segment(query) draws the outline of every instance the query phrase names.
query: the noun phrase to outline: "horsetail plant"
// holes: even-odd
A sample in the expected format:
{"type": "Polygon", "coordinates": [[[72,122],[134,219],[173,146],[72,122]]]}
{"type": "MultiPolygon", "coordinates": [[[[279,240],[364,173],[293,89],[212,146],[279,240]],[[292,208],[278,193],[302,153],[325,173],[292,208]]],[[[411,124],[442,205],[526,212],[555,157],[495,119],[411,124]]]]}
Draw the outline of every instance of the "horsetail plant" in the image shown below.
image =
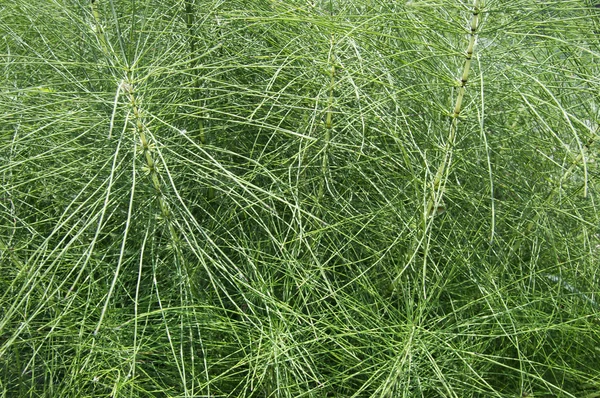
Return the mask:
{"type": "Polygon", "coordinates": [[[480,28],[481,0],[474,0],[471,12],[471,17],[468,32],[468,43],[466,51],[464,55],[465,59],[458,83],[458,89],[455,102],[452,110],[450,113],[450,125],[446,141],[445,141],[443,158],[430,184],[428,197],[426,197],[424,211],[421,220],[421,233],[417,239],[417,247],[423,245],[422,282],[422,288],[423,296],[427,298],[426,274],[427,276],[427,264],[429,253],[429,236],[428,232],[432,225],[433,219],[445,212],[445,206],[443,200],[445,187],[452,163],[454,149],[462,106],[471,67],[471,64],[474,53],[478,30],[480,28]]]}
{"type": "MultiPolygon", "coordinates": [[[[133,70],[130,66],[125,77],[118,85],[115,100],[115,105],[111,119],[111,132],[109,132],[109,139],[112,132],[112,128],[119,94],[124,93],[127,100],[126,116],[125,120],[129,125],[129,130],[137,144],[133,146],[135,155],[141,157],[141,172],[148,177],[155,194],[159,212],[155,217],[164,223],[170,237],[170,248],[174,254],[174,259],[179,273],[185,265],[181,248],[182,243],[173,221],[171,209],[165,195],[165,186],[161,179],[160,173],[161,167],[157,157],[159,149],[156,144],[146,122],[139,95],[136,90],[137,86],[133,70]]],[[[122,263],[122,256],[120,256],[95,329],[93,333],[95,337],[100,330],[120,274],[122,263]]],[[[115,65],[119,64],[117,57],[110,52],[103,29],[100,26],[100,15],[96,7],[96,1],[92,1],[92,12],[96,27],[94,31],[108,60],[113,60],[115,65]]],[[[132,206],[130,201],[127,224],[124,232],[122,248],[126,245],[132,206]]],[[[132,202],[135,191],[132,187],[131,197],[132,202]]],[[[136,295],[136,312],[137,310],[137,293],[136,295]]],[[[132,370],[135,374],[135,365],[132,370]]],[[[111,68],[115,73],[117,69],[111,68]]],[[[188,274],[189,270],[183,269],[188,274]]],[[[135,179],[132,186],[135,187],[135,179]]]]}
{"type": "Polygon", "coordinates": [[[441,213],[442,209],[443,197],[445,182],[452,163],[453,150],[455,145],[459,119],[461,113],[463,100],[466,91],[472,60],[474,54],[477,35],[478,30],[480,26],[481,0],[475,0],[472,9],[472,15],[469,27],[468,39],[468,45],[465,54],[465,59],[461,75],[458,81],[458,90],[455,103],[450,115],[451,120],[450,127],[444,150],[444,158],[437,170],[431,183],[430,197],[425,208],[425,215],[423,225],[425,225],[425,220],[441,213]]]}
{"type": "MultiPolygon", "coordinates": [[[[195,0],[185,0],[185,4],[184,17],[188,33],[189,51],[190,60],[189,65],[192,81],[191,86],[193,103],[198,104],[200,101],[200,89],[201,89],[199,72],[197,67],[198,57],[198,42],[195,28],[196,24],[195,9],[195,0]]],[[[200,145],[205,146],[207,145],[207,138],[204,129],[204,120],[203,115],[197,115],[197,135],[200,145]]],[[[213,186],[209,186],[207,190],[207,200],[211,200],[215,198],[215,190],[213,186]]],[[[219,45],[210,51],[215,51],[219,45]]]]}
{"type": "Polygon", "coordinates": [[[329,83],[327,91],[327,102],[325,114],[324,131],[321,164],[321,178],[318,191],[318,202],[322,201],[324,198],[326,183],[327,185],[329,148],[332,135],[333,125],[333,115],[334,95],[336,68],[336,61],[334,49],[335,47],[335,39],[332,34],[330,41],[330,47],[328,57],[328,63],[329,83]]]}
{"type": "Polygon", "coordinates": [[[596,33],[598,10],[578,0],[440,1],[301,0],[41,1],[16,0],[0,4],[0,359],[0,396],[238,397],[435,397],[598,396],[600,257],[597,139],[600,43],[596,33]],[[219,191],[214,200],[207,201],[206,187],[219,191]]]}

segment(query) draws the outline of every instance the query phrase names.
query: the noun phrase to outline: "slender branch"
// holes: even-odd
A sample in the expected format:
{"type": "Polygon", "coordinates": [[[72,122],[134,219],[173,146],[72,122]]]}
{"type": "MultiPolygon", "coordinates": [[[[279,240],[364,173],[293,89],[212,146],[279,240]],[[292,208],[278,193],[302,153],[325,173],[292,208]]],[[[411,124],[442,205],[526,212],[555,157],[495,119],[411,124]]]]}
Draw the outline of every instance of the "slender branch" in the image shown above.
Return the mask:
{"type": "Polygon", "coordinates": [[[459,118],[462,108],[463,100],[469,76],[471,63],[475,48],[477,33],[479,28],[480,16],[480,6],[481,0],[474,0],[470,25],[469,40],[465,56],[465,60],[459,83],[459,87],[457,97],[451,115],[451,122],[447,141],[446,141],[444,158],[437,171],[431,183],[431,189],[429,197],[427,201],[421,224],[421,234],[417,236],[418,246],[423,245],[422,286],[423,296],[427,297],[426,275],[428,266],[427,262],[429,247],[429,238],[428,231],[432,224],[432,219],[436,216],[442,214],[445,210],[443,203],[443,198],[445,186],[445,182],[452,163],[453,153],[457,134],[459,118]]]}
{"type": "Polygon", "coordinates": [[[460,114],[462,110],[462,105],[469,76],[472,59],[474,53],[476,41],[480,20],[480,4],[481,0],[475,0],[474,2],[470,26],[469,41],[465,56],[465,60],[459,84],[458,94],[451,115],[451,123],[445,150],[445,156],[436,173],[432,182],[431,193],[426,209],[426,218],[432,217],[442,212],[443,207],[441,207],[444,191],[443,182],[451,166],[454,146],[455,145],[459,119],[460,114]]]}
{"type": "MultiPolygon", "coordinates": [[[[185,0],[185,11],[184,15],[188,32],[188,37],[190,56],[189,66],[192,74],[192,97],[193,103],[198,103],[200,100],[200,85],[199,72],[197,66],[198,59],[197,48],[198,50],[197,37],[195,31],[195,25],[194,0],[185,0]]],[[[200,144],[204,146],[207,145],[207,141],[204,129],[203,117],[197,117],[198,129],[198,137],[200,144]]],[[[209,186],[207,190],[207,199],[210,200],[214,199],[215,195],[215,190],[213,186],[209,186]]]]}
{"type": "Polygon", "coordinates": [[[321,162],[321,179],[318,192],[318,200],[321,201],[324,197],[325,186],[327,181],[329,148],[331,139],[331,135],[333,127],[333,114],[334,92],[335,84],[336,62],[335,55],[333,51],[335,42],[333,34],[330,41],[330,50],[328,62],[329,64],[329,78],[330,78],[328,90],[328,95],[324,135],[323,140],[323,146],[321,162]]]}

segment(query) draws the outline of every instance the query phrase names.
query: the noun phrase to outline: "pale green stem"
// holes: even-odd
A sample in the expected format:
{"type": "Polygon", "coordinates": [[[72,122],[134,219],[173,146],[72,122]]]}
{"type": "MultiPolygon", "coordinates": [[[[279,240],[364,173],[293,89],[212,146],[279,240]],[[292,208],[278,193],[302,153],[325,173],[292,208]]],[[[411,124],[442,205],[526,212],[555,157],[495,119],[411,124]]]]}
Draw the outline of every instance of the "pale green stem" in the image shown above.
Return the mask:
{"type": "Polygon", "coordinates": [[[323,151],[321,165],[321,179],[318,194],[318,201],[320,202],[324,197],[325,185],[327,180],[328,168],[328,155],[331,138],[331,134],[333,127],[333,105],[334,99],[335,77],[336,70],[335,65],[335,55],[333,54],[334,38],[332,34],[331,41],[331,46],[329,58],[329,62],[330,66],[329,73],[330,80],[328,90],[328,95],[326,115],[323,147],[323,151]]]}
{"type": "Polygon", "coordinates": [[[469,40],[465,56],[465,60],[461,76],[459,82],[458,92],[454,107],[450,114],[451,122],[447,141],[446,141],[444,158],[437,171],[431,183],[430,193],[422,219],[421,228],[422,233],[418,240],[418,245],[424,244],[422,273],[423,295],[427,298],[426,285],[427,262],[429,245],[429,240],[428,231],[431,225],[432,218],[444,212],[443,199],[446,179],[452,163],[453,151],[456,139],[459,117],[462,110],[462,105],[468,79],[480,21],[480,14],[481,0],[474,0],[471,20],[470,25],[469,40]]]}

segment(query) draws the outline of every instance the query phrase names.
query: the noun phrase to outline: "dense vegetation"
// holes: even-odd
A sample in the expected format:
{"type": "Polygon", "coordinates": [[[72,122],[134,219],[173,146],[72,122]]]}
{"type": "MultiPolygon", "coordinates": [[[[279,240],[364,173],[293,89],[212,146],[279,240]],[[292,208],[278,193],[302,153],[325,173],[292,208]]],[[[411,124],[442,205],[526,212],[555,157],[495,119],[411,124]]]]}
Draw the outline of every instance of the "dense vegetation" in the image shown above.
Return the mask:
{"type": "Polygon", "coordinates": [[[600,10],[584,0],[437,0],[390,1],[376,0],[14,0],[0,6],[0,397],[352,397],[600,397],[600,218],[599,214],[600,10]]]}

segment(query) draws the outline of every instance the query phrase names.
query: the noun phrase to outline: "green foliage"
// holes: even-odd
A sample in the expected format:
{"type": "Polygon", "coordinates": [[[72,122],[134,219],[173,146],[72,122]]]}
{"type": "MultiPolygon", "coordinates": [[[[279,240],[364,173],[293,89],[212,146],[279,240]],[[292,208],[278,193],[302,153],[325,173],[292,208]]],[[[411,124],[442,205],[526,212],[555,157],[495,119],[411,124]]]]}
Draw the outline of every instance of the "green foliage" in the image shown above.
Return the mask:
{"type": "Polygon", "coordinates": [[[367,397],[600,397],[600,269],[600,220],[598,209],[600,86],[599,9],[580,0],[459,2],[347,0],[188,0],[170,1],[58,0],[50,2],[17,0],[0,6],[0,293],[0,396],[13,397],[220,397],[367,397]]]}

